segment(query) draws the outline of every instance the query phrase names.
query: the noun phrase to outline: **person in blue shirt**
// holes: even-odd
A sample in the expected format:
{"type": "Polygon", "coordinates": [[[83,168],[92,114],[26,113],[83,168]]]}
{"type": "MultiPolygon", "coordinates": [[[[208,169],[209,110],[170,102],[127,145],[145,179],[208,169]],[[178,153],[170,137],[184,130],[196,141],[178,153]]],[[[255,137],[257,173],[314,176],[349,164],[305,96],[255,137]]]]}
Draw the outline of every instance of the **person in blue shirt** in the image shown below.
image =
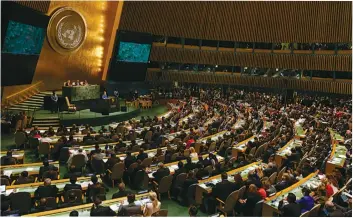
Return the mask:
{"type": "Polygon", "coordinates": [[[304,187],[302,191],[304,195],[301,199],[297,200],[297,202],[301,207],[301,213],[303,213],[311,210],[314,206],[314,200],[310,195],[310,190],[304,187]]]}
{"type": "Polygon", "coordinates": [[[108,96],[106,91],[104,90],[102,97],[102,99],[108,99],[108,96]]]}

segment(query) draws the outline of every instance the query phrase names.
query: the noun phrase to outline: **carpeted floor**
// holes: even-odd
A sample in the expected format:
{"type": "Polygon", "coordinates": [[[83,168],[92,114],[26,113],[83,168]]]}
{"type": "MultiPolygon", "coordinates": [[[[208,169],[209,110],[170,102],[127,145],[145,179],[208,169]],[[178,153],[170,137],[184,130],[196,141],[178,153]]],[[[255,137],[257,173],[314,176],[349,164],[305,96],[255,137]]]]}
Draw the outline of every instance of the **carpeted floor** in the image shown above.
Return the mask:
{"type": "MultiPolygon", "coordinates": [[[[169,200],[166,196],[162,196],[162,209],[168,209],[168,216],[179,216],[188,217],[188,208],[180,205],[180,204],[173,200],[169,200]]],[[[135,119],[139,119],[143,116],[151,116],[151,117],[165,113],[167,110],[166,106],[160,105],[152,107],[152,109],[142,110],[135,119]]],[[[8,135],[1,135],[1,151],[5,151],[11,149],[15,149],[16,147],[14,143],[14,137],[13,133],[8,135]]],[[[31,150],[27,149],[25,152],[25,156],[24,163],[38,162],[31,150]]],[[[111,199],[112,195],[118,191],[117,185],[114,189],[108,184],[109,190],[107,194],[107,199],[111,199]]],[[[67,172],[67,168],[66,165],[60,165],[60,176],[62,179],[67,172]]],[[[208,216],[199,211],[199,216],[208,216]]],[[[93,127],[96,129],[100,129],[99,125],[98,127],[93,127]]]]}

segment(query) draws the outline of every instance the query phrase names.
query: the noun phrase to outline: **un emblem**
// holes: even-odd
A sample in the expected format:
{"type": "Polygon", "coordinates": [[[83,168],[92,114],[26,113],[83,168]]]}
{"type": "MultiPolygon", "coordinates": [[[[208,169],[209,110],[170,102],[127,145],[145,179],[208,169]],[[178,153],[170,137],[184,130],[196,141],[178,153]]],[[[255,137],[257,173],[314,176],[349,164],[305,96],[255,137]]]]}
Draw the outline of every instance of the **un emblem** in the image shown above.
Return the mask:
{"type": "Polygon", "coordinates": [[[53,49],[61,54],[65,54],[73,52],[79,49],[82,45],[86,37],[86,33],[87,29],[85,20],[82,15],[78,12],[69,7],[64,7],[56,10],[52,15],[48,26],[47,33],[47,37],[50,44],[53,49]]]}

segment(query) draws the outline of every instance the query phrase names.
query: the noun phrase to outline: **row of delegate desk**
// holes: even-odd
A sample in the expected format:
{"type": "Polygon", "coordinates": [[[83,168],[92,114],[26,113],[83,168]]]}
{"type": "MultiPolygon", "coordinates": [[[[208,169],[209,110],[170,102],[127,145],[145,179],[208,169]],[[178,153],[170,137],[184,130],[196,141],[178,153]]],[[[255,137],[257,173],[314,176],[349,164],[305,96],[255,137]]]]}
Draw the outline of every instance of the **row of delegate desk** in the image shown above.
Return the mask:
{"type": "Polygon", "coordinates": [[[341,145],[339,144],[344,142],[344,137],[343,137],[335,131],[331,129],[330,128],[330,133],[332,146],[332,150],[330,156],[330,157],[326,163],[325,173],[327,174],[332,173],[334,169],[339,168],[343,168],[345,163],[346,159],[347,148],[343,145],[341,145]]]}

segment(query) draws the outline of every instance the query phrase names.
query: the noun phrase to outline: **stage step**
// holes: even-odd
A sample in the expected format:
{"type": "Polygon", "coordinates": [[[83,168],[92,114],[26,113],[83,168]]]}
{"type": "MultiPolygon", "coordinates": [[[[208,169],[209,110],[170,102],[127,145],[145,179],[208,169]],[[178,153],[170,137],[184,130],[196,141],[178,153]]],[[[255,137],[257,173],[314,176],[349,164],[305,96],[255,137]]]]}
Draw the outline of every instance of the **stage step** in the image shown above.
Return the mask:
{"type": "Polygon", "coordinates": [[[17,111],[33,111],[39,109],[43,106],[44,102],[44,96],[48,95],[47,94],[46,92],[41,92],[32,96],[28,99],[24,101],[17,104],[12,105],[8,110],[17,111]]]}
{"type": "Polygon", "coordinates": [[[38,126],[40,128],[49,128],[50,126],[55,127],[59,127],[60,125],[60,119],[58,118],[53,117],[49,118],[41,118],[37,119],[35,118],[32,123],[32,127],[34,126],[38,126]]]}

